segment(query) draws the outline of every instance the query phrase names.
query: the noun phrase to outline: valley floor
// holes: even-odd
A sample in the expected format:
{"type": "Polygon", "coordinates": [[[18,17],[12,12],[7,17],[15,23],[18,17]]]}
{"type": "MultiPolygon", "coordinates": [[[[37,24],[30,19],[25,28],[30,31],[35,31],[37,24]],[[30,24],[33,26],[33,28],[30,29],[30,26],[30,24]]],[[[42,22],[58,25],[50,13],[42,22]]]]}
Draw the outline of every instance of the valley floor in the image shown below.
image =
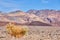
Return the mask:
{"type": "Polygon", "coordinates": [[[60,40],[60,27],[54,27],[42,26],[28,26],[29,30],[28,33],[29,34],[25,36],[20,38],[15,38],[6,33],[6,28],[4,27],[0,27],[0,40],[60,40]]]}

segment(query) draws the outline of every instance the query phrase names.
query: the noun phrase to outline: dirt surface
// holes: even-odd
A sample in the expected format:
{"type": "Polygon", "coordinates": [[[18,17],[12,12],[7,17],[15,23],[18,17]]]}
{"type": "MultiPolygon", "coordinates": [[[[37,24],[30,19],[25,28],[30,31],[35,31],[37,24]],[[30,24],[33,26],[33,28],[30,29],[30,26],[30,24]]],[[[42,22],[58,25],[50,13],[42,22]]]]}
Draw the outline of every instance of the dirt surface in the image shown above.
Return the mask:
{"type": "Polygon", "coordinates": [[[60,40],[60,27],[54,27],[42,26],[28,26],[29,30],[27,35],[20,38],[16,38],[10,35],[6,32],[6,27],[0,27],[0,40],[60,40]]]}

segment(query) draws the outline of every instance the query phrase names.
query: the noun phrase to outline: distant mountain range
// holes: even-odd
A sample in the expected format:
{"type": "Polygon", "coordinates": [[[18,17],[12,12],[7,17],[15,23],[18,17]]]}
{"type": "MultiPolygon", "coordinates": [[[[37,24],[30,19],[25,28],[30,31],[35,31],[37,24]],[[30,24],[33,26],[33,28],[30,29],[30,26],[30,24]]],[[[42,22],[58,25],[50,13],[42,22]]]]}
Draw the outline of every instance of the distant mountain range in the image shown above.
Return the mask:
{"type": "MultiPolygon", "coordinates": [[[[33,10],[35,9],[31,10],[33,9],[29,10],[26,12],[24,12],[19,10],[7,13],[4,13],[0,11],[0,22],[11,22],[22,24],[33,24],[31,25],[35,24],[35,26],[37,22],[37,25],[45,24],[50,25],[56,26],[60,26],[60,10],[48,10],[50,9],[42,10],[33,10]],[[35,22],[35,23],[34,24],[34,22],[35,22]]],[[[2,23],[0,23],[0,24],[1,24],[2,23]]]]}

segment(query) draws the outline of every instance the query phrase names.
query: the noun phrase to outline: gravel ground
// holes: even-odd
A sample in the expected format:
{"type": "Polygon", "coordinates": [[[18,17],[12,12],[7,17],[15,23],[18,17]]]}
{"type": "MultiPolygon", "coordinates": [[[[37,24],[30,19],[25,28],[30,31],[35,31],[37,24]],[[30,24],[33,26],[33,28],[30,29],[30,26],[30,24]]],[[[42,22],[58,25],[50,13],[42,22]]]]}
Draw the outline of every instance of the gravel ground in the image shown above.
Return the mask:
{"type": "Polygon", "coordinates": [[[7,35],[6,28],[4,27],[0,27],[0,40],[60,40],[60,27],[49,27],[37,26],[28,26],[29,30],[28,35],[20,38],[16,38],[12,36],[11,37],[8,33],[7,35]]]}

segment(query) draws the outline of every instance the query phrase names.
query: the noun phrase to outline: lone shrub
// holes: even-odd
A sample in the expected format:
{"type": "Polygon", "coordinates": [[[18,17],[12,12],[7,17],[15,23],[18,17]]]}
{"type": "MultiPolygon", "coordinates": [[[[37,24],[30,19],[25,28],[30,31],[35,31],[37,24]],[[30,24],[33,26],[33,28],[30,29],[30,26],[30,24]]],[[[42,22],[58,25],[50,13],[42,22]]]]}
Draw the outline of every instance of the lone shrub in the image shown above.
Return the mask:
{"type": "Polygon", "coordinates": [[[28,28],[24,26],[18,26],[11,23],[10,23],[6,25],[7,33],[11,34],[10,35],[18,38],[23,36],[27,34],[28,30],[28,28]]]}

